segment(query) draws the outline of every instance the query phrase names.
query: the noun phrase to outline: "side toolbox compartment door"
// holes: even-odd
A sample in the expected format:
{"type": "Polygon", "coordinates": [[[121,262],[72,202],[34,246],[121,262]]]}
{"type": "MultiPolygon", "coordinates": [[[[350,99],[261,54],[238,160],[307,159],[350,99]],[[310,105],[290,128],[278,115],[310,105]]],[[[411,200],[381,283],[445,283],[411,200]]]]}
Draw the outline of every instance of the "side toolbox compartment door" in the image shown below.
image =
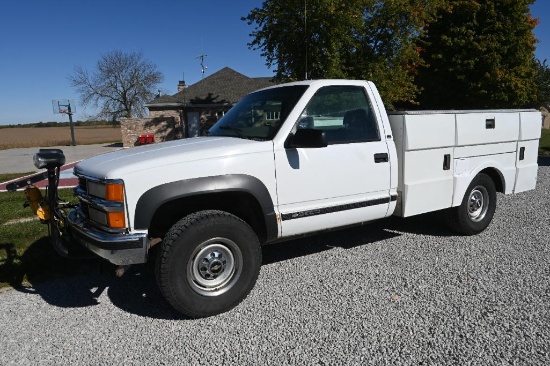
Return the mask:
{"type": "Polygon", "coordinates": [[[534,189],[536,185],[538,167],[537,162],[539,141],[541,134],[541,115],[537,110],[532,112],[520,112],[520,134],[518,144],[516,159],[516,177],[514,193],[517,193],[534,189]]]}
{"type": "Polygon", "coordinates": [[[451,207],[454,189],[453,177],[454,167],[455,121],[455,114],[435,114],[413,114],[391,115],[390,122],[396,138],[399,160],[399,175],[398,190],[401,196],[401,209],[395,214],[405,217],[438,210],[451,207]]]}

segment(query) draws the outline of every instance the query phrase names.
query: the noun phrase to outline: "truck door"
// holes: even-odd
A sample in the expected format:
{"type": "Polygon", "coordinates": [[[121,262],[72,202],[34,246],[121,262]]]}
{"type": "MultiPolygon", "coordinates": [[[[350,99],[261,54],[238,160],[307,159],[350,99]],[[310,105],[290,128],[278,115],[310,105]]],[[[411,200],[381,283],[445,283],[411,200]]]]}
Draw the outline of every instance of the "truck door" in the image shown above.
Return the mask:
{"type": "Polygon", "coordinates": [[[315,231],[378,219],[386,216],[390,200],[390,167],[388,149],[383,133],[380,129],[366,89],[360,86],[327,86],[319,89],[309,102],[297,121],[289,138],[300,129],[323,130],[328,147],[307,147],[295,148],[289,147],[275,151],[278,202],[281,215],[282,236],[290,236],[295,234],[315,231]]]}

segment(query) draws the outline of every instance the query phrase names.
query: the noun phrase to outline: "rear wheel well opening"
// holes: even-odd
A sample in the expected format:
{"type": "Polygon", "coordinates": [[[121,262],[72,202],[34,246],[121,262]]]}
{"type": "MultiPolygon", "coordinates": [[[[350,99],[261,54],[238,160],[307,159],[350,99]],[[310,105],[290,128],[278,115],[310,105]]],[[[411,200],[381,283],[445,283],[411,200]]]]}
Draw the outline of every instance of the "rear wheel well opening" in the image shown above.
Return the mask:
{"type": "Polygon", "coordinates": [[[483,173],[487,175],[491,178],[495,185],[496,191],[502,193],[506,192],[505,191],[505,184],[504,179],[502,175],[497,169],[491,168],[487,168],[483,170],[479,173],[483,173]]]}
{"type": "Polygon", "coordinates": [[[177,222],[184,217],[195,212],[207,210],[217,210],[227,212],[238,217],[247,223],[256,233],[261,243],[265,242],[266,238],[266,228],[264,216],[261,206],[254,196],[246,192],[234,191],[189,196],[177,199],[166,203],[157,209],[151,221],[149,232],[150,236],[163,238],[169,229],[177,222]]]}

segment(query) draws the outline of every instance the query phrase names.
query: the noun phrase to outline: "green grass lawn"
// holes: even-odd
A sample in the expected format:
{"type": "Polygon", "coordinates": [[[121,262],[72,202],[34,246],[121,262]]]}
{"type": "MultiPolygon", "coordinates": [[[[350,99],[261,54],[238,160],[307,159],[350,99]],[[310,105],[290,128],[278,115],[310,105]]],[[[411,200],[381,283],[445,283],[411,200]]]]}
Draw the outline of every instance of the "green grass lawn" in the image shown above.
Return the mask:
{"type": "Polygon", "coordinates": [[[8,173],[0,174],[0,182],[4,182],[21,177],[22,177],[36,173],[34,172],[25,172],[23,173],[8,173]]]}
{"type": "Polygon", "coordinates": [[[542,133],[541,138],[539,142],[539,155],[550,155],[550,129],[542,129],[542,133]]]}
{"type": "MultiPolygon", "coordinates": [[[[80,273],[98,261],[90,260],[79,260],[63,258],[55,252],[49,238],[47,225],[41,223],[29,208],[24,208],[25,196],[23,192],[0,192],[0,288],[10,286],[15,288],[31,284],[37,281],[80,273]],[[28,218],[32,221],[24,220],[28,218]]],[[[59,193],[62,200],[74,200],[71,189],[61,189],[59,193]]],[[[0,175],[1,180],[6,175],[0,175]]]]}

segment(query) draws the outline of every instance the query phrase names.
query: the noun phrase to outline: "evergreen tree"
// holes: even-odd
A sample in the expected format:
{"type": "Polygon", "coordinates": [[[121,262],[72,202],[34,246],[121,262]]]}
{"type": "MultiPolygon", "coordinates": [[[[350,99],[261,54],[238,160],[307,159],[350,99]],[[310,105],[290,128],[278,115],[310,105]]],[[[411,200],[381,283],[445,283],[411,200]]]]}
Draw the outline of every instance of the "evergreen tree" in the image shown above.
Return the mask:
{"type": "Polygon", "coordinates": [[[535,104],[532,106],[536,108],[543,106],[547,108],[550,106],[550,68],[547,63],[547,59],[542,62],[537,59],[535,67],[536,73],[537,97],[535,104]]]}
{"type": "Polygon", "coordinates": [[[414,82],[416,71],[423,64],[415,40],[421,33],[426,22],[430,20],[436,6],[441,0],[410,1],[396,0],[379,1],[371,0],[319,0],[315,1],[293,0],[265,0],[260,8],[253,9],[243,20],[254,26],[250,48],[261,50],[268,66],[275,67],[275,79],[281,81],[324,78],[338,78],[367,79],[375,82],[385,102],[390,106],[403,102],[413,102],[418,90],[414,82]]]}
{"type": "Polygon", "coordinates": [[[538,21],[531,17],[529,6],[535,0],[448,0],[447,5],[440,8],[435,21],[428,24],[427,31],[419,44],[424,48],[423,57],[428,67],[421,71],[417,80],[422,90],[419,100],[422,108],[437,109],[509,108],[529,106],[536,98],[534,55],[536,40],[532,32],[538,21]]]}

